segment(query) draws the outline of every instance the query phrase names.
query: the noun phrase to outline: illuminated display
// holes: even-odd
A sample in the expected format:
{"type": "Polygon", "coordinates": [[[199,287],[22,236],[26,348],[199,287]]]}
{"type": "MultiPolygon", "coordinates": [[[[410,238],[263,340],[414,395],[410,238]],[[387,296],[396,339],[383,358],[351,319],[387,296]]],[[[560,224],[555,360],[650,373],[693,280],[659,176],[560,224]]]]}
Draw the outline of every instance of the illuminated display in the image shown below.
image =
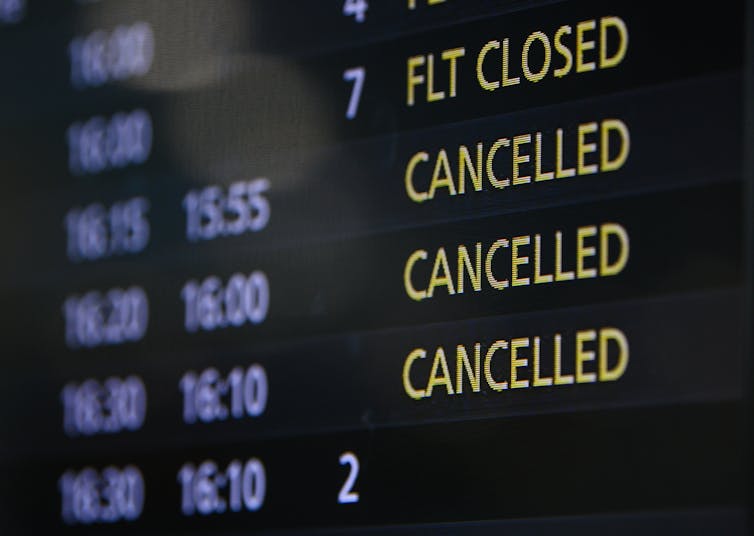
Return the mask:
{"type": "Polygon", "coordinates": [[[2,164],[0,297],[3,340],[0,381],[0,534],[435,534],[532,536],[542,534],[749,534],[750,522],[752,273],[754,182],[753,6],[737,1],[706,7],[589,0],[333,0],[286,2],[272,0],[0,0],[0,160],[2,164]]]}

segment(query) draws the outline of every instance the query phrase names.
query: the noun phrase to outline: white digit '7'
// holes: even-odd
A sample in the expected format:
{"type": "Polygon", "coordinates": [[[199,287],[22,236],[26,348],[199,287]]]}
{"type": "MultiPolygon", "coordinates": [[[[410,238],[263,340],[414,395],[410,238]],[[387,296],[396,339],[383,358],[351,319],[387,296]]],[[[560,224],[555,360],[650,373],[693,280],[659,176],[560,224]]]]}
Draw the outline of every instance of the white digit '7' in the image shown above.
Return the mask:
{"type": "Polygon", "coordinates": [[[346,113],[346,117],[350,120],[354,119],[357,114],[366,75],[366,69],[362,66],[347,69],[343,74],[343,80],[349,82],[353,82],[353,86],[346,113]]]}

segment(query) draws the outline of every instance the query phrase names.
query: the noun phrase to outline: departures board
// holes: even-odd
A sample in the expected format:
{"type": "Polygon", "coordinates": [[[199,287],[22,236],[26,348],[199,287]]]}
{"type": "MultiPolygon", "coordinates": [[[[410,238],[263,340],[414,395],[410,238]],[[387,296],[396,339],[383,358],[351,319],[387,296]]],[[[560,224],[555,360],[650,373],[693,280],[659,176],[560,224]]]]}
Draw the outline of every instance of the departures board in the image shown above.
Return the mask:
{"type": "Polygon", "coordinates": [[[613,0],[0,0],[0,326],[0,533],[4,535],[359,535],[748,535],[751,469],[751,301],[754,144],[752,12],[745,2],[680,3],[613,0]]]}

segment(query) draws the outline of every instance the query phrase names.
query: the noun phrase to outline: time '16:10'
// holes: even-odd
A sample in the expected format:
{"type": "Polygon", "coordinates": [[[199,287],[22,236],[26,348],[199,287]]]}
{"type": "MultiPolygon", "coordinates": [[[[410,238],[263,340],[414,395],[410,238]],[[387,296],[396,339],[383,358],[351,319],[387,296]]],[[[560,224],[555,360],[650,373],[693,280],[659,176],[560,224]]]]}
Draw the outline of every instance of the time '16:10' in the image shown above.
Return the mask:
{"type": "Polygon", "coordinates": [[[181,488],[181,511],[186,516],[199,515],[222,514],[229,509],[233,512],[247,511],[252,512],[260,510],[264,504],[267,486],[265,467],[260,459],[252,458],[244,463],[235,459],[224,469],[219,468],[216,462],[209,460],[204,461],[197,467],[190,463],[184,464],[179,471],[177,478],[181,488]]]}
{"type": "Polygon", "coordinates": [[[180,380],[179,387],[183,395],[183,421],[189,425],[198,421],[205,423],[227,420],[228,418],[239,419],[246,417],[256,418],[264,413],[267,403],[269,390],[266,372],[261,365],[253,364],[245,370],[240,367],[233,368],[227,376],[223,376],[214,368],[209,368],[197,374],[192,371],[187,372],[180,380]],[[224,399],[229,396],[229,400],[224,399]]]}

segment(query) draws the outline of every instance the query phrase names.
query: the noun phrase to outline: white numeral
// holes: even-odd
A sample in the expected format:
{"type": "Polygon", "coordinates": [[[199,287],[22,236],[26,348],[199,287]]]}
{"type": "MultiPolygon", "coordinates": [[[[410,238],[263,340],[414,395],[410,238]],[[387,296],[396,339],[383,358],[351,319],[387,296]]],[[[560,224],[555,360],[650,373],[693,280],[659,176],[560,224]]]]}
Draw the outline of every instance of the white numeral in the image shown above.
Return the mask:
{"type": "Polygon", "coordinates": [[[348,16],[354,16],[356,23],[363,23],[366,18],[366,13],[369,7],[367,0],[345,0],[343,7],[343,15],[348,16]]]}
{"type": "Polygon", "coordinates": [[[348,476],[339,493],[338,498],[338,503],[343,504],[355,503],[359,502],[359,493],[352,490],[359,473],[360,464],[357,457],[353,452],[347,451],[342,454],[339,459],[340,465],[348,465],[350,469],[348,476]]]}
{"type": "Polygon", "coordinates": [[[343,76],[344,81],[353,82],[353,86],[346,113],[346,117],[350,120],[355,118],[357,114],[366,75],[366,71],[364,67],[359,66],[345,70],[343,76]]]}

